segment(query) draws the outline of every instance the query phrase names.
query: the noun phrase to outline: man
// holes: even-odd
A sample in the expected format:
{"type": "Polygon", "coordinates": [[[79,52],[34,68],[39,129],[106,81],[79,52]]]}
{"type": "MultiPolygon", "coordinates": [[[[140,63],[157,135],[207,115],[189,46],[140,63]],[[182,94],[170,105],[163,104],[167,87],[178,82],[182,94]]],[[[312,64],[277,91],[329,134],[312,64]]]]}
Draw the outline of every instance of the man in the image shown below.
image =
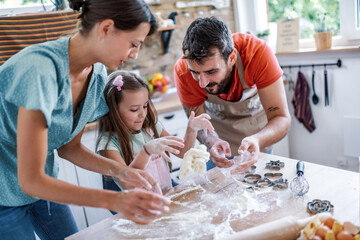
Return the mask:
{"type": "Polygon", "coordinates": [[[271,145],[282,139],[286,135],[291,121],[282,79],[282,71],[274,55],[265,42],[251,35],[238,33],[232,34],[225,24],[212,16],[211,18],[200,18],[194,21],[189,27],[183,42],[183,56],[176,63],[174,69],[174,78],[179,97],[188,116],[193,110],[197,116],[205,112],[211,116],[211,121],[218,135],[209,134],[206,138],[204,132],[199,132],[198,139],[210,149],[210,157],[217,167],[230,167],[235,163],[225,158],[249,151],[251,155],[248,167],[258,160],[260,150],[264,152],[271,152],[271,145]]]}

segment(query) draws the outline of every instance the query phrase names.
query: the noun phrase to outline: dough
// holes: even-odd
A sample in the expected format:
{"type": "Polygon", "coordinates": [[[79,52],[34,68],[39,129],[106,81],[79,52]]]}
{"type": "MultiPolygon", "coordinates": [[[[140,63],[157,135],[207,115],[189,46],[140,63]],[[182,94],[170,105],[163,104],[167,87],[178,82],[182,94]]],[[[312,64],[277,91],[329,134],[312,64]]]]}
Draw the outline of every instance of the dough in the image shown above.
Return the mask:
{"type": "Polygon", "coordinates": [[[180,171],[179,176],[180,180],[185,180],[191,172],[202,173],[206,172],[206,163],[209,159],[210,155],[207,151],[207,150],[206,146],[201,144],[196,148],[192,148],[187,151],[184,155],[184,157],[180,167],[180,171]]]}

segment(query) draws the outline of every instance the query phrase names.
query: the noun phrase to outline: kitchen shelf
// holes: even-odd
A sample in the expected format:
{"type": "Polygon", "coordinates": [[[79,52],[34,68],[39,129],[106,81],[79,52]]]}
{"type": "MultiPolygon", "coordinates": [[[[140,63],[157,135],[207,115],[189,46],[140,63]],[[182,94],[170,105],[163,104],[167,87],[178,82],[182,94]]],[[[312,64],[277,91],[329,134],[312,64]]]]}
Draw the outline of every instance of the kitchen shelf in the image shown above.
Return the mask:
{"type": "Polygon", "coordinates": [[[165,31],[177,29],[183,28],[183,26],[181,25],[173,25],[175,26],[161,27],[156,30],[160,32],[162,31],[165,31]]]}
{"type": "Polygon", "coordinates": [[[351,51],[359,51],[360,49],[360,47],[358,46],[336,46],[338,47],[333,47],[329,49],[319,50],[314,49],[316,48],[307,48],[301,49],[297,51],[281,52],[275,54],[276,56],[285,55],[297,54],[316,53],[332,52],[351,51]]]}

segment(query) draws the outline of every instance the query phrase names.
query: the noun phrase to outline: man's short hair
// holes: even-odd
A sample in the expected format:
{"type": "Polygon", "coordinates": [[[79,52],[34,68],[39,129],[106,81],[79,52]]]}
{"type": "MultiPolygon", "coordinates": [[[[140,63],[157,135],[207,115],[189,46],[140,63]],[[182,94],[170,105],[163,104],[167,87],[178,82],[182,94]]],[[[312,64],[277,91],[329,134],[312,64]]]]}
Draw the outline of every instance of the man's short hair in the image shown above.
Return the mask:
{"type": "Polygon", "coordinates": [[[187,30],[182,46],[183,54],[184,54],[183,59],[195,60],[197,62],[201,63],[203,59],[214,55],[213,49],[217,48],[226,62],[230,54],[234,50],[234,45],[231,32],[227,26],[221,21],[214,17],[208,17],[204,18],[198,18],[191,24],[187,30]]]}

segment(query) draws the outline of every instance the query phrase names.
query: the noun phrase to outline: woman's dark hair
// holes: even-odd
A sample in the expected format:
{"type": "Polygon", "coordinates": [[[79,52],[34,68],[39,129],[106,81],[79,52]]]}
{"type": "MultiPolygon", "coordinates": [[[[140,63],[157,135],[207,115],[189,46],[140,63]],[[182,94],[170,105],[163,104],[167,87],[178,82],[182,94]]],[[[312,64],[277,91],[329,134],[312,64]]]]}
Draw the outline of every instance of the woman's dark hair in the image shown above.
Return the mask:
{"type": "Polygon", "coordinates": [[[117,29],[126,31],[127,30],[134,30],[139,25],[144,22],[150,23],[150,30],[148,34],[149,35],[153,34],[158,27],[158,25],[155,17],[146,3],[142,0],[69,0],[69,6],[76,11],[82,11],[78,18],[79,18],[79,30],[81,34],[87,34],[93,27],[97,23],[106,19],[112,19],[117,29]]]}
{"type": "Polygon", "coordinates": [[[134,91],[143,88],[147,89],[149,102],[148,103],[147,113],[142,129],[147,130],[153,130],[155,138],[159,138],[159,135],[156,129],[157,117],[156,111],[151,101],[148,85],[137,75],[129,72],[119,71],[115,71],[109,75],[107,83],[104,90],[104,94],[106,102],[109,108],[109,112],[98,120],[99,126],[98,133],[99,131],[96,147],[97,149],[101,139],[108,132],[108,139],[104,149],[106,150],[112,136],[116,136],[117,139],[120,145],[124,160],[127,165],[129,165],[133,159],[132,142],[132,136],[133,132],[128,128],[120,115],[118,109],[118,105],[122,100],[124,96],[124,91],[134,91]],[[120,92],[113,83],[117,76],[123,76],[123,84],[120,92]]]}
{"type": "Polygon", "coordinates": [[[213,49],[216,48],[219,50],[224,60],[227,61],[230,54],[234,49],[234,45],[231,32],[227,26],[223,22],[219,20],[214,17],[208,17],[206,18],[198,18],[191,24],[187,30],[186,35],[183,41],[182,48],[184,54],[183,58],[195,61],[201,63],[203,58],[206,58],[214,55],[213,49]]]}

